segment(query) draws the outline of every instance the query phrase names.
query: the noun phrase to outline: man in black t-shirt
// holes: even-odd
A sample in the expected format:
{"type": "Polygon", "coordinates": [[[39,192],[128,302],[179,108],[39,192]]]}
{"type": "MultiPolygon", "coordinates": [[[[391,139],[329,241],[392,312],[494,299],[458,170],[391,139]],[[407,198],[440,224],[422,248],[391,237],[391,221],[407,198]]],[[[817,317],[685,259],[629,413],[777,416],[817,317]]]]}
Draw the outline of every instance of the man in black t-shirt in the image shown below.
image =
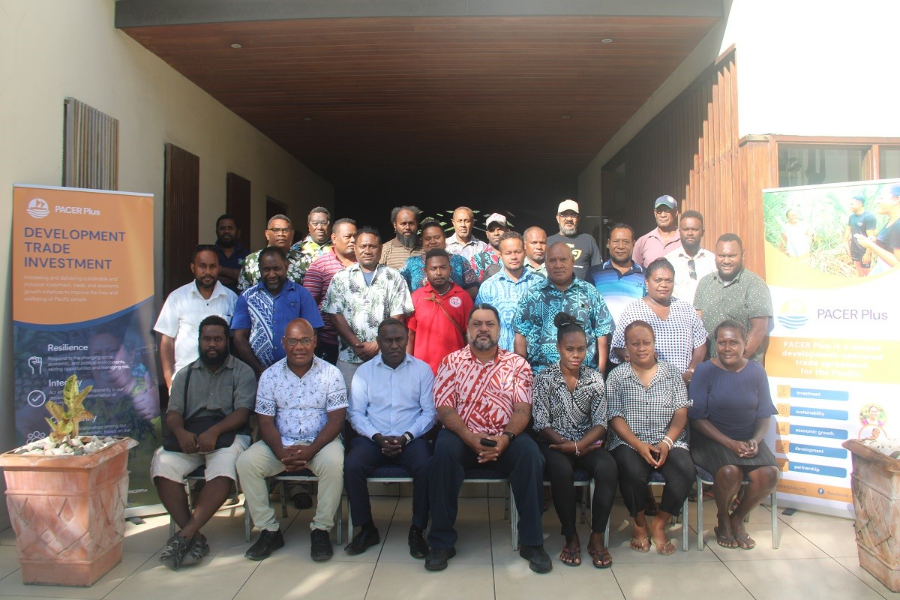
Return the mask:
{"type": "Polygon", "coordinates": [[[574,274],[580,279],[585,280],[589,267],[602,264],[602,257],[596,241],[591,235],[584,233],[578,235],[579,208],[578,203],[568,199],[559,204],[557,216],[560,232],[547,238],[546,248],[550,248],[555,243],[560,242],[565,244],[572,250],[574,261],[574,274]]]}
{"type": "Polygon", "coordinates": [[[845,239],[848,243],[850,255],[860,277],[867,276],[871,267],[871,251],[861,246],[854,236],[858,234],[868,237],[872,237],[876,235],[877,221],[875,215],[864,209],[865,198],[859,194],[851,198],[849,205],[851,213],[848,220],[848,225],[845,231],[845,239]]]}

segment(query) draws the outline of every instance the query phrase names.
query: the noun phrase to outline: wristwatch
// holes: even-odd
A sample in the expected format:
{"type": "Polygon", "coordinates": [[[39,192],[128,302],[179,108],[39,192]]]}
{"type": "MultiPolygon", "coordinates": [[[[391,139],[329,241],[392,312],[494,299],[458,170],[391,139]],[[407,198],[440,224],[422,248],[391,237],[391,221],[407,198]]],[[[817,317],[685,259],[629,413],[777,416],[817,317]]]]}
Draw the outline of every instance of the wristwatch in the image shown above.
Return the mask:
{"type": "Polygon", "coordinates": [[[408,444],[412,441],[413,441],[414,437],[411,433],[407,431],[403,435],[404,439],[406,440],[404,445],[408,444]]]}
{"type": "Polygon", "coordinates": [[[511,443],[514,439],[515,439],[516,435],[515,433],[508,431],[503,431],[502,434],[508,436],[511,443]]]}

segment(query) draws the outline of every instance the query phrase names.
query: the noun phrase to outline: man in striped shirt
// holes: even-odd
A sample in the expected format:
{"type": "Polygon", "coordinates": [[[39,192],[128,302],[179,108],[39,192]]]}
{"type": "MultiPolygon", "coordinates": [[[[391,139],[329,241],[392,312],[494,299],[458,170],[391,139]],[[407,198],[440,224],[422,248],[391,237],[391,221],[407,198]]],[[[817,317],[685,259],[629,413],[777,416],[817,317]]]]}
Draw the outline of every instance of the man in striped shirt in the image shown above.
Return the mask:
{"type": "MultiPolygon", "coordinates": [[[[335,274],[356,262],[354,241],[357,230],[355,222],[347,217],[336,221],[333,226],[331,237],[331,248],[311,264],[307,271],[302,284],[310,293],[321,311],[330,282],[335,274]]],[[[332,364],[336,364],[338,353],[338,336],[328,316],[323,314],[324,327],[318,332],[318,341],[315,355],[332,364]]]]}

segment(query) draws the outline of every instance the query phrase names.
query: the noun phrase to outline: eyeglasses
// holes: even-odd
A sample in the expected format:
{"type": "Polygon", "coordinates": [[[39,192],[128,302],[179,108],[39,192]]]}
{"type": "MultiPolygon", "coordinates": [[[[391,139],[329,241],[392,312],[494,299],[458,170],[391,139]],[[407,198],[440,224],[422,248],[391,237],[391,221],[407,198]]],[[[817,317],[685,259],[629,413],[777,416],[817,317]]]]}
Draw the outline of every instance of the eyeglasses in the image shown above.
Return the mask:
{"type": "Polygon", "coordinates": [[[276,234],[288,234],[292,232],[292,228],[271,228],[268,230],[276,234]]]}
{"type": "Polygon", "coordinates": [[[309,221],[309,224],[315,227],[322,226],[326,226],[330,223],[329,222],[328,220],[318,220],[314,221],[309,221]]]}
{"type": "Polygon", "coordinates": [[[289,347],[294,347],[299,344],[304,347],[312,347],[314,339],[310,337],[305,337],[300,339],[292,338],[284,338],[285,344],[289,347]]]}
{"type": "Polygon", "coordinates": [[[690,270],[689,273],[690,278],[694,280],[697,280],[697,274],[695,266],[695,262],[694,259],[689,259],[687,264],[690,270]]]}

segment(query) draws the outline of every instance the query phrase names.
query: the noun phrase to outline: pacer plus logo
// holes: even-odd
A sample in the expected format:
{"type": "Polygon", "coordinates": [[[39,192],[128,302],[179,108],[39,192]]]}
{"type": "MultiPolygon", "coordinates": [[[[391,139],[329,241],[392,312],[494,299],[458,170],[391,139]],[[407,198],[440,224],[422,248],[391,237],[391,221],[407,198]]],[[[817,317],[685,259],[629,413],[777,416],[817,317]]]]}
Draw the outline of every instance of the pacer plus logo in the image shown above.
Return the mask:
{"type": "Polygon", "coordinates": [[[40,198],[33,198],[29,203],[26,211],[31,217],[39,219],[48,216],[50,211],[49,207],[46,201],[40,198]]]}
{"type": "Polygon", "coordinates": [[[777,319],[782,326],[787,329],[798,329],[805,325],[809,320],[807,308],[803,303],[797,300],[788,300],[781,305],[777,319]]]}

